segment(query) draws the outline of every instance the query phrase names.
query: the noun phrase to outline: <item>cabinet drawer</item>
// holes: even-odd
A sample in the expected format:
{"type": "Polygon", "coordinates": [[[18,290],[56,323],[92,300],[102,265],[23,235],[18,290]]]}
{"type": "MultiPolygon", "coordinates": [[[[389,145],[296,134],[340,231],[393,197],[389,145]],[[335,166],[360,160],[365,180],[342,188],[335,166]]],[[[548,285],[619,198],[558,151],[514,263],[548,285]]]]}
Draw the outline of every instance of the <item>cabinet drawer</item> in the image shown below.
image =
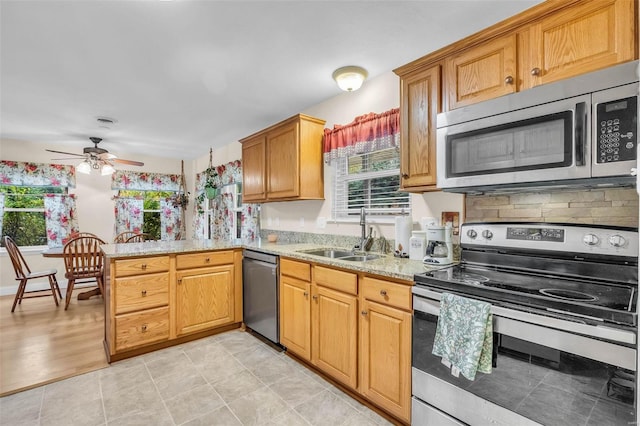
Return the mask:
{"type": "Polygon", "coordinates": [[[176,269],[185,269],[220,265],[227,264],[231,264],[234,262],[233,255],[233,251],[227,251],[204,252],[189,254],[181,254],[176,256],[176,269]]]}
{"type": "Polygon", "coordinates": [[[139,312],[120,315],[115,318],[115,347],[116,351],[120,351],[153,343],[169,339],[169,307],[162,307],[139,312]]]}
{"type": "Polygon", "coordinates": [[[280,269],[282,274],[303,280],[309,282],[311,281],[311,268],[310,264],[309,264],[288,259],[280,259],[280,269]]]}
{"type": "Polygon", "coordinates": [[[411,285],[406,285],[394,283],[388,281],[367,277],[362,280],[361,289],[361,293],[365,299],[407,310],[412,310],[412,300],[411,285]]]}
{"type": "Polygon", "coordinates": [[[154,257],[150,257],[121,260],[116,260],[114,263],[115,277],[124,277],[126,276],[164,272],[169,270],[169,256],[156,256],[154,257]]]}
{"type": "Polygon", "coordinates": [[[168,305],[169,297],[169,273],[158,273],[139,276],[135,276],[115,279],[114,293],[115,307],[116,314],[118,314],[168,305]]]}
{"type": "Polygon", "coordinates": [[[357,275],[354,273],[336,270],[320,266],[315,266],[313,272],[314,282],[318,285],[330,288],[350,294],[357,295],[357,275]]]}

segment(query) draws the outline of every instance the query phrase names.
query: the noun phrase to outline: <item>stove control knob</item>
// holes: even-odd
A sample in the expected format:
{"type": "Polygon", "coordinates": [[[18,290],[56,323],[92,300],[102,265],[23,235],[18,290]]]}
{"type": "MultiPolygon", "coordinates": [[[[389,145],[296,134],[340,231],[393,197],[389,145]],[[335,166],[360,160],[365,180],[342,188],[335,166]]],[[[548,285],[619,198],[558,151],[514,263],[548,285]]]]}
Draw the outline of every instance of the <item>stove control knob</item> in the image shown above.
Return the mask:
{"type": "Polygon", "coordinates": [[[600,240],[599,239],[595,234],[585,234],[583,238],[583,243],[589,246],[594,246],[598,244],[600,240]]]}
{"type": "Polygon", "coordinates": [[[488,240],[492,239],[493,235],[493,233],[489,230],[484,230],[482,233],[482,237],[488,240]]]}
{"type": "Polygon", "coordinates": [[[477,233],[476,230],[472,229],[469,229],[466,234],[471,239],[475,239],[477,237],[477,233]]]}
{"type": "Polygon", "coordinates": [[[609,244],[613,246],[614,247],[622,247],[626,246],[627,242],[625,238],[618,234],[616,234],[609,237],[609,244]]]}

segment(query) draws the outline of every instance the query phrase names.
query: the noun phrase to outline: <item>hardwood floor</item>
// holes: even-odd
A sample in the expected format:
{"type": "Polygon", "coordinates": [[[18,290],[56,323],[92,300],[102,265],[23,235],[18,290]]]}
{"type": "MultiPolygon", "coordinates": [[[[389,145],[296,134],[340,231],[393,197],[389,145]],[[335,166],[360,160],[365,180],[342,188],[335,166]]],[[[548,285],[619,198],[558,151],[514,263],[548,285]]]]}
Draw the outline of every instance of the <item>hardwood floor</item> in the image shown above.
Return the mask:
{"type": "Polygon", "coordinates": [[[104,304],[101,298],[95,298],[78,302],[77,293],[87,289],[76,289],[68,310],[64,311],[64,301],[57,308],[50,296],[23,300],[22,305],[17,305],[14,313],[10,313],[14,295],[0,297],[0,397],[108,366],[103,346],[104,326],[104,304]]]}

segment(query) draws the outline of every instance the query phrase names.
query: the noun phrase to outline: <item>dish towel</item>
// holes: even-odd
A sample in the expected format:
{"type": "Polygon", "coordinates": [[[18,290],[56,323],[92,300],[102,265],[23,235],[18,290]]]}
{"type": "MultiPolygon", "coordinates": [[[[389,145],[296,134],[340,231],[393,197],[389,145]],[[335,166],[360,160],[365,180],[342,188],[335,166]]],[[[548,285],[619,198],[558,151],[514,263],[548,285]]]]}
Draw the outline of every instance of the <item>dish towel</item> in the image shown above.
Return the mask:
{"type": "Polygon", "coordinates": [[[480,301],[466,298],[443,292],[440,302],[440,310],[432,353],[437,356],[441,356],[443,364],[451,367],[452,374],[458,378],[460,371],[468,380],[474,380],[477,371],[484,373],[491,373],[492,365],[492,353],[493,345],[491,304],[480,301]]]}

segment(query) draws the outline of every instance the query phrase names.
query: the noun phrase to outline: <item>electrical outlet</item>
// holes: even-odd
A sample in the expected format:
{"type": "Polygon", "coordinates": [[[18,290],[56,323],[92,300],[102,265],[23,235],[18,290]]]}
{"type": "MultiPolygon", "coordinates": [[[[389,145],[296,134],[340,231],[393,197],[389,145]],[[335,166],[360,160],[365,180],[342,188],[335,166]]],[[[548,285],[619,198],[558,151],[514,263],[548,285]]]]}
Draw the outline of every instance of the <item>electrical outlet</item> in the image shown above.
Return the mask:
{"type": "Polygon", "coordinates": [[[279,217],[275,217],[275,226],[278,227],[280,226],[280,222],[279,217]]]}
{"type": "Polygon", "coordinates": [[[268,217],[267,221],[267,225],[270,226],[272,226],[272,218],[270,217],[268,217]]]}
{"type": "Polygon", "coordinates": [[[299,221],[299,226],[300,228],[304,228],[305,224],[305,220],[304,217],[301,217],[299,221]]]}
{"type": "Polygon", "coordinates": [[[316,227],[320,229],[325,229],[327,224],[326,217],[318,217],[316,221],[316,227]]]}

